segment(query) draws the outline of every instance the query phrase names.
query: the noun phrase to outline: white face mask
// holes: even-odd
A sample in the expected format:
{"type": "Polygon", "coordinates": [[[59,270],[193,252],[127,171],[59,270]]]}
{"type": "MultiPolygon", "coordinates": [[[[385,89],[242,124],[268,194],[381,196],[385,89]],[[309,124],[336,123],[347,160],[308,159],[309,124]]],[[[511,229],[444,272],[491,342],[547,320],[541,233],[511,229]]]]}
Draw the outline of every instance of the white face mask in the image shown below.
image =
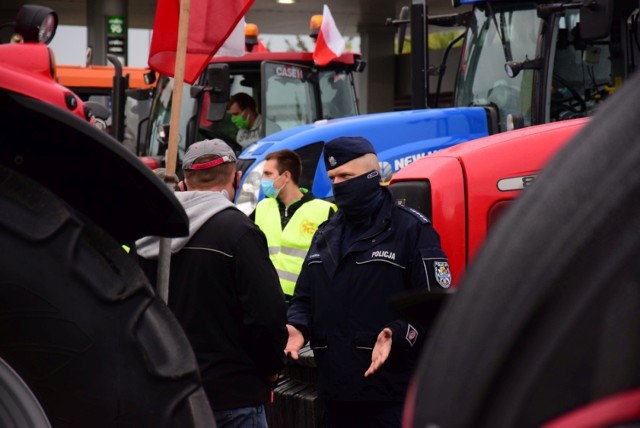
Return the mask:
{"type": "Polygon", "coordinates": [[[231,197],[230,199],[229,194],[227,190],[225,189],[224,189],[220,192],[226,199],[231,200],[231,197]]]}

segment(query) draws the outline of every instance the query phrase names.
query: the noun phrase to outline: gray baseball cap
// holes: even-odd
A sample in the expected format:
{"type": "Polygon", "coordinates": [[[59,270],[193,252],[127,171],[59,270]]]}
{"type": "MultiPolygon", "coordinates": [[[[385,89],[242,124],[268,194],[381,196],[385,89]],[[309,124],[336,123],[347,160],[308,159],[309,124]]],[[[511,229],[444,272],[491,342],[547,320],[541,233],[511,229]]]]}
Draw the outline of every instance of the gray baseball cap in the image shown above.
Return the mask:
{"type": "Polygon", "coordinates": [[[233,150],[221,139],[213,139],[209,140],[202,140],[191,145],[187,150],[183,159],[182,166],[182,170],[200,170],[212,168],[225,163],[236,162],[237,159],[233,150]],[[217,157],[207,162],[201,163],[196,163],[197,160],[204,155],[213,155],[217,157]]]}

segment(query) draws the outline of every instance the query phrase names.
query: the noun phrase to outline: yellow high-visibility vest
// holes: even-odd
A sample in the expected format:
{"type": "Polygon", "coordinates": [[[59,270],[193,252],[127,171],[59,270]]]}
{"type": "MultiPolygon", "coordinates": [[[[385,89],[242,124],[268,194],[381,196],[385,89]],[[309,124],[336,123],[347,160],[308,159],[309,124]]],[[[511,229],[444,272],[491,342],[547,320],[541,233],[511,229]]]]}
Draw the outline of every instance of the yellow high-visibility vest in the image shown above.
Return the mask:
{"type": "Polygon", "coordinates": [[[283,292],[287,295],[293,295],[296,282],[313,236],[320,224],[328,219],[331,210],[338,210],[334,204],[320,199],[314,199],[305,203],[297,209],[283,230],[281,226],[281,221],[278,203],[275,198],[265,198],[257,206],[255,212],[255,222],[265,235],[268,243],[270,258],[278,274],[283,292]]]}

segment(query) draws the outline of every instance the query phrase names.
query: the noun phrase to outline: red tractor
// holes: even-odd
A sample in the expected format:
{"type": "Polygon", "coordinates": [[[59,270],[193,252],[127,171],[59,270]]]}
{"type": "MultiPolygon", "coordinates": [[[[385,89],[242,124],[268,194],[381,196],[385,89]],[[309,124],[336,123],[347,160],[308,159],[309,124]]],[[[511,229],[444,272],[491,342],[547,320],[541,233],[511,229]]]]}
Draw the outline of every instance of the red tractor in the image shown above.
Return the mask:
{"type": "Polygon", "coordinates": [[[551,124],[547,124],[499,134],[475,140],[439,151],[416,161],[396,173],[389,186],[399,203],[418,209],[430,218],[441,236],[443,248],[448,256],[455,286],[485,239],[486,235],[502,214],[523,191],[532,185],[543,166],[569,139],[583,127],[587,119],[572,119],[551,124]]]}
{"type": "Polygon", "coordinates": [[[637,166],[640,161],[640,124],[637,120],[640,76],[634,75],[589,119],[578,119],[503,133],[444,150],[409,165],[394,177],[390,186],[399,201],[420,209],[432,218],[457,278],[457,290],[444,296],[407,296],[394,303],[408,318],[421,319],[433,316],[434,300],[447,299],[437,318],[407,396],[403,427],[534,427],[633,426],[640,418],[640,373],[638,369],[640,296],[637,263],[640,178],[637,166]]]}

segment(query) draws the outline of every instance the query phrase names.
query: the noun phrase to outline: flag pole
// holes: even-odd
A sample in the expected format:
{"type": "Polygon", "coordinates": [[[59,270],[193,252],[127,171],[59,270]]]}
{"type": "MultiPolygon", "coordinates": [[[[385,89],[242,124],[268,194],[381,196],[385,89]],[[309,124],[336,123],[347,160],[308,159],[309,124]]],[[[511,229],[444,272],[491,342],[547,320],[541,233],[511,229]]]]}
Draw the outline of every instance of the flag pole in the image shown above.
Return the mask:
{"type": "Polygon", "coordinates": [[[175,174],[176,168],[181,106],[184,80],[188,32],[190,9],[190,0],[180,0],[180,14],[178,32],[176,59],[172,100],[172,106],[170,120],[169,141],[165,167],[168,174],[175,174]]]}
{"type": "MultiPolygon", "coordinates": [[[[190,0],[180,0],[180,8],[176,56],[175,69],[170,120],[169,136],[168,147],[165,158],[165,163],[167,182],[172,190],[175,182],[180,121],[180,114],[184,80],[190,9],[190,0]]],[[[171,238],[162,238],[160,242],[160,249],[158,261],[157,284],[158,293],[165,302],[168,302],[169,279],[171,252],[171,238]]]]}

